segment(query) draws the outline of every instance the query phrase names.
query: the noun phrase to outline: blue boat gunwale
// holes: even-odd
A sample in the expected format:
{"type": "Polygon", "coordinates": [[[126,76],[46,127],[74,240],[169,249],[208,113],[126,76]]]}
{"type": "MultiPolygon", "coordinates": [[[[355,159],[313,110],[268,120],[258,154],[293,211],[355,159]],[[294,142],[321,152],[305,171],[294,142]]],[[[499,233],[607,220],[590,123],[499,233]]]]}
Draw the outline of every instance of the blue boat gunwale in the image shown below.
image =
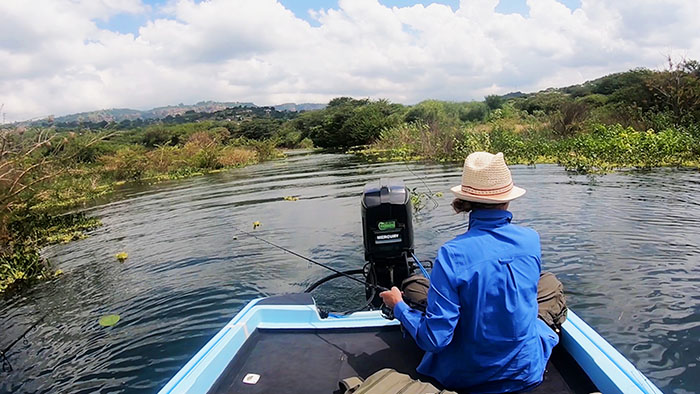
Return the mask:
{"type": "MultiPolygon", "coordinates": [[[[399,325],[397,320],[390,321],[381,317],[379,311],[370,311],[356,312],[350,315],[321,318],[315,304],[303,305],[258,305],[267,298],[258,298],[251,301],[239,312],[186,363],[167,383],[158,393],[207,392],[251,334],[257,329],[328,329],[373,328],[399,325]]],[[[562,328],[562,337],[561,344],[572,356],[602,393],[661,394],[660,390],[650,381],[620,353],[594,330],[573,312],[569,310],[568,318],[562,328]]]]}

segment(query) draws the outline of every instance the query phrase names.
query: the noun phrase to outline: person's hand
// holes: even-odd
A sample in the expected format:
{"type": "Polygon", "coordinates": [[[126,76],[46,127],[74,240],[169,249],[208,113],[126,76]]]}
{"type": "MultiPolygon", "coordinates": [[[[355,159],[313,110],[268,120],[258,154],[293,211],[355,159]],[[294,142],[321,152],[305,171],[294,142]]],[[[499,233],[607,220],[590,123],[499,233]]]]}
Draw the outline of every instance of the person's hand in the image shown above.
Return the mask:
{"type": "Polygon", "coordinates": [[[395,305],[402,301],[403,301],[402,294],[398,288],[394,286],[390,290],[382,292],[379,295],[383,301],[388,307],[393,309],[395,305]]]}

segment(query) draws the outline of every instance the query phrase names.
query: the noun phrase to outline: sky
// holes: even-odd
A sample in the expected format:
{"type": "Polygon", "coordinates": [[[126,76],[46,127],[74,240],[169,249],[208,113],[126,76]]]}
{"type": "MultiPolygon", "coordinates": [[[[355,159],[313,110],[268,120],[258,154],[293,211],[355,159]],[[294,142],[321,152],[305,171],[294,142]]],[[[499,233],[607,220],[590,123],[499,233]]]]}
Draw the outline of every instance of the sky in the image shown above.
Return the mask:
{"type": "Polygon", "coordinates": [[[259,105],[308,102],[322,103],[339,96],[378,99],[407,104],[433,99],[456,101],[481,100],[486,95],[518,91],[529,92],[581,83],[610,73],[641,67],[663,69],[667,56],[700,60],[700,4],[695,0],[244,0],[0,0],[0,121],[8,122],[108,108],[144,108],[202,101],[251,101],[259,105]]]}

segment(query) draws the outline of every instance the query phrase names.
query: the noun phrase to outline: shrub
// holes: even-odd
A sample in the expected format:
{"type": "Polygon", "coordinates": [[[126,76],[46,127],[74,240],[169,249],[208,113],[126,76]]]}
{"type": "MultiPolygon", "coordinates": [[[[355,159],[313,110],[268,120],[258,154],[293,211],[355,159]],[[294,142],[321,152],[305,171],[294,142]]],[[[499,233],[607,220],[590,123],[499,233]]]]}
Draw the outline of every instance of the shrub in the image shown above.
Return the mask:
{"type": "Polygon", "coordinates": [[[447,112],[445,103],[435,100],[427,100],[409,108],[404,117],[404,121],[407,123],[425,124],[432,128],[436,127],[437,128],[448,126],[454,123],[454,120],[449,117],[447,112]]]}
{"type": "Polygon", "coordinates": [[[109,173],[115,180],[137,180],[143,177],[148,167],[148,162],[143,149],[138,147],[126,147],[117,151],[115,154],[103,156],[100,159],[104,166],[105,171],[109,173]]]}
{"type": "Polygon", "coordinates": [[[214,127],[206,132],[211,136],[213,140],[220,144],[225,143],[231,138],[231,134],[229,130],[225,127],[220,126],[218,127],[214,127]]]}
{"type": "Polygon", "coordinates": [[[141,143],[145,146],[151,148],[164,145],[177,145],[180,141],[181,134],[176,132],[171,128],[168,128],[164,126],[151,126],[143,134],[141,143]]]}
{"type": "Polygon", "coordinates": [[[185,145],[185,149],[199,149],[211,147],[217,144],[215,136],[206,131],[199,131],[201,132],[196,132],[190,135],[185,145]]]}
{"type": "Polygon", "coordinates": [[[257,161],[257,155],[256,151],[247,148],[230,146],[226,146],[220,150],[217,159],[219,164],[224,167],[233,167],[257,161]]]}
{"type": "Polygon", "coordinates": [[[471,153],[479,151],[485,151],[490,152],[492,151],[490,133],[488,132],[482,132],[465,129],[463,133],[456,142],[454,155],[455,160],[465,159],[471,153]]]}
{"type": "Polygon", "coordinates": [[[306,149],[312,149],[314,148],[314,144],[312,140],[308,138],[303,138],[296,146],[297,148],[306,149]]]}
{"type": "Polygon", "coordinates": [[[187,166],[187,161],[182,152],[182,148],[174,146],[159,146],[159,147],[146,153],[146,155],[150,168],[160,173],[168,173],[180,168],[187,166]]]}
{"type": "Polygon", "coordinates": [[[197,151],[189,160],[191,167],[199,169],[217,169],[222,167],[219,161],[219,153],[217,147],[204,147],[197,151]]]}
{"type": "Polygon", "coordinates": [[[608,97],[604,95],[600,94],[590,94],[576,99],[576,102],[585,104],[588,107],[600,107],[604,105],[608,102],[608,97]]]}
{"type": "Polygon", "coordinates": [[[448,127],[441,128],[436,125],[430,126],[423,123],[404,123],[393,127],[383,130],[376,145],[380,149],[388,149],[394,151],[394,155],[403,156],[416,156],[441,160],[450,159],[453,152],[457,134],[456,128],[448,127]]]}
{"type": "Polygon", "coordinates": [[[485,98],[484,102],[488,107],[490,110],[494,110],[499,109],[501,108],[504,102],[503,98],[497,95],[487,95],[485,98]]]}
{"type": "Polygon", "coordinates": [[[581,129],[582,124],[587,117],[589,112],[588,107],[582,102],[578,101],[564,102],[558,111],[552,115],[551,125],[554,131],[560,136],[570,136],[581,129]]]}
{"type": "Polygon", "coordinates": [[[255,151],[257,159],[263,161],[261,160],[266,160],[280,156],[280,153],[277,149],[278,141],[273,139],[260,141],[252,140],[245,141],[243,144],[251,148],[255,151]]]}
{"type": "Polygon", "coordinates": [[[223,141],[227,139],[228,130],[211,121],[203,121],[190,123],[170,125],[155,125],[147,127],[145,131],[142,132],[140,144],[150,148],[165,145],[180,145],[189,140],[190,136],[197,133],[206,133],[218,141],[223,141]]]}
{"type": "Polygon", "coordinates": [[[630,127],[626,128],[618,124],[611,126],[597,125],[591,133],[580,135],[563,142],[559,151],[558,161],[569,170],[583,172],[613,169],[623,167],[649,168],[664,165],[673,165],[678,166],[691,161],[695,158],[693,150],[693,139],[688,133],[674,129],[667,129],[657,133],[653,130],[637,131],[630,127]]]}
{"type": "Polygon", "coordinates": [[[476,122],[482,121],[486,118],[489,113],[489,105],[482,103],[476,102],[474,103],[469,103],[469,105],[464,106],[460,112],[459,118],[463,121],[476,122]]]}
{"type": "Polygon", "coordinates": [[[560,109],[561,105],[566,102],[572,100],[566,95],[559,92],[546,92],[536,93],[525,98],[514,101],[517,108],[526,111],[532,115],[535,111],[542,111],[548,114],[553,113],[560,109]]]}

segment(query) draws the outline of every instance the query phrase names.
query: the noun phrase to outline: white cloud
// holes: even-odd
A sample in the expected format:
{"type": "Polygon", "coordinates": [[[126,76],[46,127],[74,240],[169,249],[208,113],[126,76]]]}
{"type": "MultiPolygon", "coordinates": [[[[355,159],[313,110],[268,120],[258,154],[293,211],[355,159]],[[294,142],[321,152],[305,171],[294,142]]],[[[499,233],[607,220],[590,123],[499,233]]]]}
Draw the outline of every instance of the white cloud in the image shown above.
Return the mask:
{"type": "Polygon", "coordinates": [[[111,107],[147,107],[208,99],[251,101],[261,104],[288,102],[324,101],[340,95],[381,98],[410,104],[428,98],[457,100],[480,99],[484,94],[534,90],[582,82],[608,73],[641,66],[657,67],[663,64],[665,54],[700,59],[700,9],[694,0],[650,0],[628,1],[583,0],[580,8],[572,11],[555,0],[528,0],[529,16],[494,12],[499,0],[462,0],[458,10],[439,4],[387,8],[375,0],[339,0],[337,8],[312,12],[318,23],[316,27],[299,18],[275,0],[179,0],[169,3],[166,17],[151,18],[136,34],[122,34],[99,28],[97,23],[119,14],[153,15],[151,8],[138,0],[1,0],[0,9],[0,103],[4,103],[8,121],[111,107]]]}

